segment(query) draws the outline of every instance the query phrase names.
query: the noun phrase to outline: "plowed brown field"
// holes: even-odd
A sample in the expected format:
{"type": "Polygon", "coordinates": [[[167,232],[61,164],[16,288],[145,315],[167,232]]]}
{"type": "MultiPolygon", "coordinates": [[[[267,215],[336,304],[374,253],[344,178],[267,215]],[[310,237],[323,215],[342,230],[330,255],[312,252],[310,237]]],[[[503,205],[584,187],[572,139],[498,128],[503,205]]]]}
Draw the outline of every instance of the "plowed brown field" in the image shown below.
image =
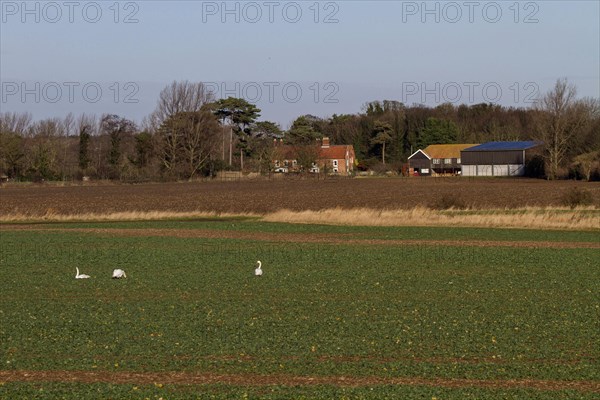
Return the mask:
{"type": "Polygon", "coordinates": [[[557,381],[528,379],[516,380],[494,380],[456,379],[408,377],[386,378],[377,377],[313,376],[226,374],[171,372],[147,373],[124,372],[118,373],[98,371],[0,371],[0,379],[9,382],[74,382],[91,383],[106,382],[118,384],[150,384],[158,382],[165,384],[222,384],[242,386],[261,386],[274,385],[297,386],[328,385],[343,387],[355,387],[381,385],[420,386],[427,386],[453,388],[479,388],[502,389],[529,388],[547,391],[568,390],[583,392],[600,393],[600,385],[594,381],[557,381]]]}
{"type": "Polygon", "coordinates": [[[299,210],[319,210],[337,208],[411,209],[417,206],[428,206],[445,196],[458,196],[465,204],[478,208],[514,208],[528,206],[561,206],[563,195],[576,187],[591,191],[596,205],[600,203],[600,183],[586,183],[571,181],[552,181],[520,179],[417,178],[413,179],[377,179],[303,180],[173,183],[129,185],[103,184],[61,186],[49,184],[45,185],[12,185],[0,187],[0,215],[18,214],[41,215],[48,213],[65,214],[75,214],[132,211],[208,211],[238,213],[267,213],[282,209],[299,210]]]}

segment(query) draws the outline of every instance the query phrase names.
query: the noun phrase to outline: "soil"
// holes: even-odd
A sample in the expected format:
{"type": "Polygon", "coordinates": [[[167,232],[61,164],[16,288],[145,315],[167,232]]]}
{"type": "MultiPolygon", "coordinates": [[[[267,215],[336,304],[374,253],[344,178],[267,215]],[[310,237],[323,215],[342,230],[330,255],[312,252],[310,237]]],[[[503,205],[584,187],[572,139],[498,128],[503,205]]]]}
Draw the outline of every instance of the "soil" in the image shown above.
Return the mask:
{"type": "Polygon", "coordinates": [[[418,386],[428,386],[454,388],[467,388],[471,387],[495,389],[511,389],[524,388],[550,391],[563,390],[573,390],[583,392],[600,393],[600,382],[592,381],[561,381],[526,379],[508,380],[489,380],[411,377],[389,377],[315,376],[273,375],[197,373],[189,372],[121,372],[95,371],[0,371],[0,381],[7,382],[68,382],[91,383],[136,384],[194,384],[198,385],[221,384],[240,386],[265,386],[269,385],[298,386],[329,385],[343,387],[366,387],[378,385],[418,386]]]}
{"type": "Polygon", "coordinates": [[[32,224],[7,224],[0,227],[0,231],[17,230],[39,230],[57,232],[75,232],[98,235],[132,237],[164,237],[187,238],[236,239],[262,241],[277,243],[298,243],[343,244],[397,246],[434,246],[469,247],[500,247],[523,248],[557,248],[566,249],[583,248],[600,249],[600,242],[562,242],[540,241],[515,241],[453,240],[425,240],[371,239],[361,238],[359,234],[342,234],[310,233],[312,235],[289,233],[249,232],[209,229],[146,229],[88,228],[77,228],[61,229],[32,224]]]}
{"type": "Polygon", "coordinates": [[[203,182],[146,184],[134,185],[129,184],[51,185],[7,185],[0,187],[0,216],[16,213],[29,215],[102,213],[132,211],[167,211],[180,212],[209,211],[235,213],[253,213],[262,214],[284,209],[295,210],[319,210],[337,208],[411,209],[417,206],[436,206],[441,199],[449,197],[458,203],[479,208],[514,208],[526,206],[562,206],[564,195],[576,187],[588,190],[592,193],[594,204],[600,205],[600,182],[550,181],[527,179],[411,178],[393,179],[264,180],[228,182],[217,181],[203,182]]]}

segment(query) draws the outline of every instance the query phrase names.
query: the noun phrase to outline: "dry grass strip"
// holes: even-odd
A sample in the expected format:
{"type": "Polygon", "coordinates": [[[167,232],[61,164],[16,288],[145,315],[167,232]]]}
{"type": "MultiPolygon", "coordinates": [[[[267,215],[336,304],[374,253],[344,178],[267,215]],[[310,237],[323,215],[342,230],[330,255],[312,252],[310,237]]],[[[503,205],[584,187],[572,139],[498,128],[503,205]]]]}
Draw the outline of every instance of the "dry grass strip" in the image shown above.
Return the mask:
{"type": "Polygon", "coordinates": [[[422,207],[417,207],[409,210],[379,210],[364,208],[346,209],[338,208],[315,211],[311,210],[301,211],[281,210],[262,215],[253,213],[188,212],[136,211],[107,213],[63,214],[47,213],[42,215],[20,214],[0,215],[0,223],[69,222],[136,221],[170,220],[179,219],[244,218],[254,218],[269,222],[277,222],[303,224],[320,224],[358,226],[426,226],[504,228],[572,230],[600,230],[600,210],[593,208],[531,208],[496,210],[434,210],[422,207]]]}
{"type": "Polygon", "coordinates": [[[197,211],[193,212],[147,211],[127,211],[123,212],[93,213],[78,214],[76,213],[70,214],[61,214],[50,212],[43,214],[23,214],[17,213],[4,215],[0,215],[0,223],[18,223],[63,222],[98,222],[141,221],[175,220],[184,219],[206,219],[237,218],[259,218],[259,215],[250,213],[224,213],[197,211]]]}
{"type": "Polygon", "coordinates": [[[409,210],[337,209],[332,209],[317,211],[296,211],[282,210],[266,215],[262,220],[274,222],[360,226],[430,226],[504,228],[538,229],[575,230],[600,230],[600,210],[587,208],[577,209],[563,209],[529,208],[505,210],[450,210],[442,211],[419,207],[409,210]]]}

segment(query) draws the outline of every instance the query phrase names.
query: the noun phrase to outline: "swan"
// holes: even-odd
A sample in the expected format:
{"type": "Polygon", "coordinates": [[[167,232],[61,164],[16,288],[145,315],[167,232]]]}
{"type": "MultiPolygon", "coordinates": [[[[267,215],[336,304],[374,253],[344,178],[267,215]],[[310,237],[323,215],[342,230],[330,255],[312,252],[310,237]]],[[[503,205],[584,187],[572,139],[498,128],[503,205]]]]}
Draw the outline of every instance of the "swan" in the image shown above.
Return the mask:
{"type": "Polygon", "coordinates": [[[257,267],[254,272],[255,276],[262,276],[263,272],[261,268],[262,264],[261,261],[257,261],[256,266],[257,264],[257,267]]]}
{"type": "Polygon", "coordinates": [[[127,277],[125,271],[121,269],[114,269],[112,274],[112,278],[118,279],[127,277]]]}
{"type": "Polygon", "coordinates": [[[80,274],[79,270],[76,266],[76,274],[75,278],[78,279],[86,279],[90,278],[90,276],[85,274],[80,274]]]}

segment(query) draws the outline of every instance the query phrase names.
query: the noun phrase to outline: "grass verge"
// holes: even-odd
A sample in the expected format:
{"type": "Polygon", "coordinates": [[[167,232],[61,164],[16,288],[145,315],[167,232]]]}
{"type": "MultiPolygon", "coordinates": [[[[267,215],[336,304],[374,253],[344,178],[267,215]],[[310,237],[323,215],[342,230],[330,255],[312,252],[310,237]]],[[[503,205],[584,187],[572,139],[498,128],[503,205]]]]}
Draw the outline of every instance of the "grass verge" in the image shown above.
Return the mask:
{"type": "Polygon", "coordinates": [[[449,226],[492,228],[546,229],[567,230],[600,230],[600,210],[594,207],[566,208],[538,208],[502,209],[434,210],[422,207],[418,207],[408,210],[378,210],[366,208],[345,209],[341,208],[299,211],[283,210],[265,214],[246,213],[192,212],[135,211],[105,213],[65,214],[47,213],[42,215],[28,214],[16,214],[0,215],[0,223],[79,222],[182,220],[201,219],[261,219],[267,222],[277,222],[299,224],[319,224],[353,226],[418,226],[422,227],[449,226]]]}
{"type": "Polygon", "coordinates": [[[513,210],[433,210],[426,208],[418,207],[410,210],[334,209],[315,211],[304,211],[298,212],[283,210],[265,216],[264,220],[272,222],[345,225],[364,226],[452,226],[498,228],[556,229],[567,230],[593,230],[600,229],[600,211],[591,208],[565,209],[528,208],[513,210]]]}

